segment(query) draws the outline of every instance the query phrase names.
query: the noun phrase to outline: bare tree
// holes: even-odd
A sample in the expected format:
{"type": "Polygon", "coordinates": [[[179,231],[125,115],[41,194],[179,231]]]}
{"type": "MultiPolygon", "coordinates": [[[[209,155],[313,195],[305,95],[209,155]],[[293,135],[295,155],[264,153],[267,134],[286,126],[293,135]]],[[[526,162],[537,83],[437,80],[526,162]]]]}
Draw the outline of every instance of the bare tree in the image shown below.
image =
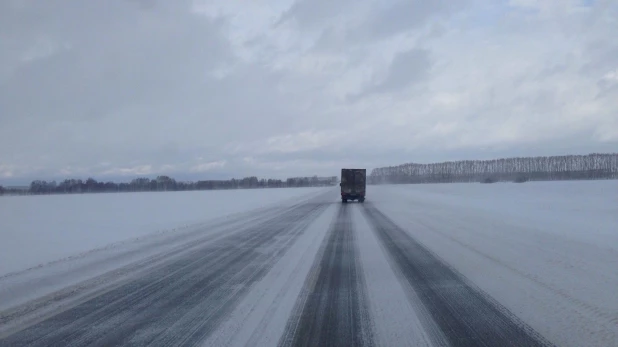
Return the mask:
{"type": "Polygon", "coordinates": [[[478,182],[487,180],[496,181],[558,180],[605,179],[618,179],[618,154],[594,154],[542,157],[523,157],[476,161],[472,160],[426,164],[411,163],[374,169],[370,176],[372,183],[417,183],[478,182]]]}

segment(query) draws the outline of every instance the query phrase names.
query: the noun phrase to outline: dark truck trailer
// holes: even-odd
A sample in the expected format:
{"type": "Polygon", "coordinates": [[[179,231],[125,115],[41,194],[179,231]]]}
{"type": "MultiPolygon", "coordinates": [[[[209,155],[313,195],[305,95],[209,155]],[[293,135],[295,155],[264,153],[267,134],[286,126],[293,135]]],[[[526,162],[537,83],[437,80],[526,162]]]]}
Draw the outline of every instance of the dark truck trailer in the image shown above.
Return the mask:
{"type": "Polygon", "coordinates": [[[341,174],[341,181],[340,185],[341,189],[341,198],[343,203],[347,203],[348,200],[357,200],[362,203],[365,199],[366,183],[366,169],[342,169],[341,174]]]}

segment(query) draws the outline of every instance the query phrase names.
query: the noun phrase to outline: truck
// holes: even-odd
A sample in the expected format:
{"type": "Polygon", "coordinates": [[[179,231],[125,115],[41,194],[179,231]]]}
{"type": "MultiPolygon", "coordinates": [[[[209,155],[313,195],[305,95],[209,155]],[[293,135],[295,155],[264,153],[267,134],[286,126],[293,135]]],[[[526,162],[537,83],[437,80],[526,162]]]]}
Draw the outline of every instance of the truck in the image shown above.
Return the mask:
{"type": "Polygon", "coordinates": [[[341,180],[340,184],[341,190],[341,197],[342,203],[346,203],[350,200],[357,200],[362,203],[365,199],[366,183],[366,169],[353,169],[343,168],[341,171],[341,180]]]}

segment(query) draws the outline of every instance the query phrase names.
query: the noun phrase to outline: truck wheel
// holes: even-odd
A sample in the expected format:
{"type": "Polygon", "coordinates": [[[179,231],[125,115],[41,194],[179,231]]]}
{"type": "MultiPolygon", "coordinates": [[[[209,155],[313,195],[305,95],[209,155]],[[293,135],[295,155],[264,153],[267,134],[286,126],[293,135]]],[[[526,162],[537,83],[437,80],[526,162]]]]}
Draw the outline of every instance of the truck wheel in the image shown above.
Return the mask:
{"type": "Polygon", "coordinates": [[[365,200],[366,199],[362,198],[358,200],[360,203],[363,203],[365,200]]]}
{"type": "Polygon", "coordinates": [[[342,203],[347,203],[347,199],[342,199],[342,203]]]}

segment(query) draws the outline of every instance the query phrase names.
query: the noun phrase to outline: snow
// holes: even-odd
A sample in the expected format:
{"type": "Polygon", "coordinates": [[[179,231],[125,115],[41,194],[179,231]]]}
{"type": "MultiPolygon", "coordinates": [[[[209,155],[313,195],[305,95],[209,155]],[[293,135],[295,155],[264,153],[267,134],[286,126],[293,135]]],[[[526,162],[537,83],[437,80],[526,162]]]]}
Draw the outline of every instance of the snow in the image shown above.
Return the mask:
{"type": "Polygon", "coordinates": [[[0,276],[19,271],[122,241],[142,237],[157,232],[168,231],[204,222],[219,217],[288,201],[324,190],[324,188],[294,188],[290,189],[173,192],[157,193],[150,192],[136,193],[64,195],[5,197],[0,198],[0,276]]]}
{"type": "Polygon", "coordinates": [[[370,303],[371,315],[374,321],[374,330],[376,334],[376,346],[431,346],[431,339],[426,333],[421,322],[421,318],[417,317],[418,308],[413,307],[407,298],[403,288],[389,264],[385,254],[365,217],[360,212],[356,207],[353,212],[354,229],[357,235],[362,264],[367,285],[367,292],[370,303]]]}
{"type": "MultiPolygon", "coordinates": [[[[368,186],[366,203],[371,203],[431,251],[553,343],[562,346],[615,346],[618,335],[618,181],[571,181],[482,184],[449,184],[368,186]]],[[[19,270],[96,248],[98,251],[0,278],[0,310],[134,262],[191,244],[191,240],[203,240],[205,236],[227,235],[238,228],[234,223],[219,227],[214,226],[218,220],[238,221],[237,225],[247,225],[247,218],[266,218],[270,213],[261,214],[248,211],[269,206],[282,206],[328,191],[324,189],[274,189],[270,190],[121,194],[1,198],[0,205],[0,273],[19,270]],[[119,242],[140,237],[137,241],[119,242]],[[155,233],[159,229],[173,232],[155,233]]],[[[336,189],[332,189],[332,203],[285,252],[263,279],[254,285],[203,344],[208,345],[276,345],[291,316],[324,240],[341,204],[336,189]]],[[[428,345],[435,342],[434,333],[427,331],[427,314],[404,286],[362,211],[363,204],[349,204],[362,269],[367,286],[366,291],[377,345],[428,345]]]]}
{"type": "Polygon", "coordinates": [[[206,222],[180,228],[174,228],[172,232],[150,234],[146,237],[115,243],[73,256],[61,259],[24,271],[10,274],[0,277],[0,311],[61,290],[76,291],[70,286],[78,285],[79,293],[73,295],[62,303],[74,302],[99,290],[96,283],[84,282],[101,275],[105,278],[97,280],[108,286],[118,283],[165,261],[169,261],[201,245],[205,237],[211,242],[237,232],[242,231],[248,220],[260,220],[271,215],[267,213],[259,214],[265,209],[256,209],[258,213],[232,214],[229,219],[219,218],[206,222]]]}
{"type": "Polygon", "coordinates": [[[616,232],[618,223],[618,180],[606,181],[575,181],[512,183],[480,184],[442,184],[369,187],[368,192],[376,188],[381,194],[374,198],[382,199],[387,194],[387,200],[397,197],[415,205],[421,204],[423,208],[436,207],[442,208],[451,207],[459,210],[463,208],[467,212],[485,215],[492,215],[501,220],[507,220],[518,225],[536,229],[600,246],[618,250],[618,232],[616,232]]]}
{"type": "Polygon", "coordinates": [[[335,216],[336,208],[332,204],[321,216],[316,219],[266,276],[250,291],[246,297],[232,313],[229,318],[218,331],[203,343],[204,346],[267,346],[276,345],[284,331],[295,304],[297,297],[299,296],[323,240],[335,216]]]}
{"type": "Polygon", "coordinates": [[[386,214],[413,236],[547,338],[560,346],[596,346],[613,345],[618,339],[618,297],[614,294],[618,285],[618,206],[617,199],[618,181],[594,181],[590,182],[537,182],[521,184],[463,184],[384,186],[368,188],[368,197],[386,214]]]}

